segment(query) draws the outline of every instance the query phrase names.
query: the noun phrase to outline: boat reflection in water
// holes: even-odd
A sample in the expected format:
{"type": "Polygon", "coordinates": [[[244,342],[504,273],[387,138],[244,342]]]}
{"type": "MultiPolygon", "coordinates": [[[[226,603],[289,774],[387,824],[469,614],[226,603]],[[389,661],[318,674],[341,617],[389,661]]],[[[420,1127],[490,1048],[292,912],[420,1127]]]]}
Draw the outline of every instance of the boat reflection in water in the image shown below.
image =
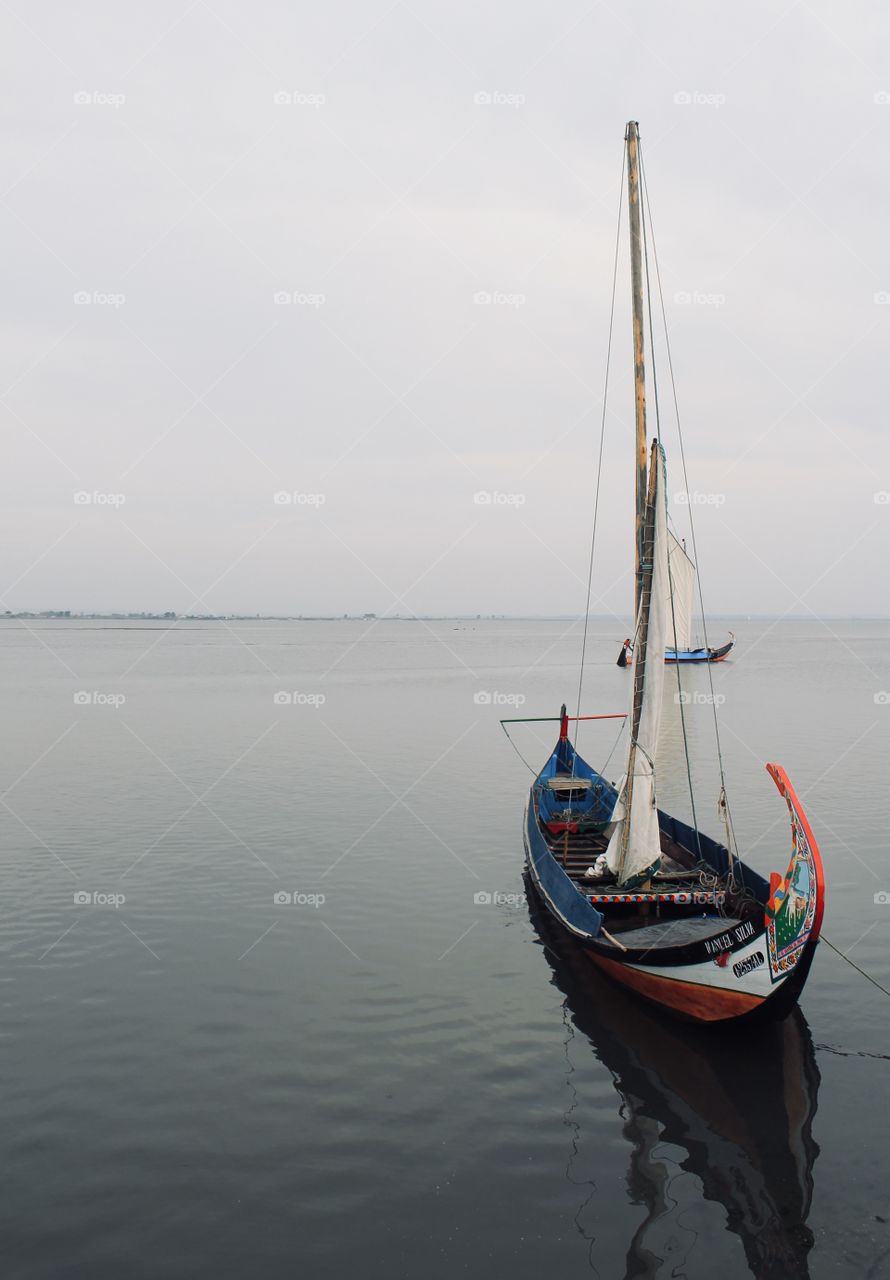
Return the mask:
{"type": "MultiPolygon", "coordinates": [[[[636,1000],[598,974],[579,946],[551,921],[526,882],[532,926],[552,966],[554,983],[565,995],[566,1016],[590,1041],[595,1054],[611,1073],[621,1102],[619,1110],[631,1149],[628,1189],[632,1203],[645,1206],[646,1216],[629,1243],[625,1273],[627,1280],[673,1273],[677,1261],[657,1254],[668,1225],[661,1222],[676,1206],[667,1185],[676,1168],[676,1155],[667,1162],[656,1153],[668,1143],[687,1152],[679,1167],[699,1178],[705,1199],[722,1205],[727,1214],[726,1229],[740,1237],[751,1274],[759,1280],[807,1280],[813,1236],[807,1224],[813,1185],[812,1171],[819,1149],[811,1134],[820,1078],[809,1029],[798,1006],[783,1020],[740,1032],[731,1028],[718,1033],[676,1020],[636,1000]]],[[[577,1104],[572,1105],[571,1124],[579,1122],[577,1104]]]]}

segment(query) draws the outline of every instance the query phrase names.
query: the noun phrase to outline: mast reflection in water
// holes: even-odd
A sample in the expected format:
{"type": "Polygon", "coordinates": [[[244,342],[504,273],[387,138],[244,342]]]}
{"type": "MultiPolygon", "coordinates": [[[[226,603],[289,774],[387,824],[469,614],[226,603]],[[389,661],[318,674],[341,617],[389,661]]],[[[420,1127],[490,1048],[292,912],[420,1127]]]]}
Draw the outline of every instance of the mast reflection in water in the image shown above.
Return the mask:
{"type": "MultiPolygon", "coordinates": [[[[666,1218],[674,1207],[667,1188],[676,1165],[658,1156],[658,1148],[670,1143],[686,1152],[679,1166],[699,1179],[705,1199],[724,1206],[727,1228],[741,1239],[751,1274],[759,1280],[807,1280],[813,1235],[806,1223],[812,1198],[813,1168],[819,1149],[811,1135],[820,1079],[809,1029],[798,1006],[782,1021],[754,1028],[704,1029],[674,1020],[629,997],[596,972],[579,947],[553,924],[527,883],[532,925],[553,970],[553,982],[565,995],[566,1016],[589,1040],[595,1054],[611,1073],[621,1102],[619,1113],[631,1150],[627,1184],[630,1202],[644,1206],[647,1214],[633,1235],[627,1250],[626,1280],[657,1276],[663,1267],[677,1262],[658,1255],[666,1218]]],[[[569,1165],[577,1152],[583,1120],[574,1101],[567,1119],[575,1133],[569,1165]]],[[[584,1200],[575,1219],[583,1235],[581,1215],[596,1193],[583,1181],[584,1200]]],[[[591,1265],[595,1270],[596,1244],[591,1243],[591,1265]]]]}

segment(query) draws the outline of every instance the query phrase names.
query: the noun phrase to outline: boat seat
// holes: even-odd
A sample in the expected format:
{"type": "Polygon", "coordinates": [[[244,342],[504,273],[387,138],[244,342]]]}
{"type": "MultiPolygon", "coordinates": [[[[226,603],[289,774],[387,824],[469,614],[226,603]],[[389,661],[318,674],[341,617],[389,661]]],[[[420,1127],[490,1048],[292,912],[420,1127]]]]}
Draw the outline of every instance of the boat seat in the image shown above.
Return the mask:
{"type": "Polygon", "coordinates": [[[619,933],[623,944],[632,948],[644,946],[648,950],[665,949],[717,936],[742,923],[741,918],[725,916],[697,916],[647,923],[643,920],[636,920],[631,928],[623,928],[610,921],[609,928],[612,933],[619,933]]]}
{"type": "Polygon", "coordinates": [[[582,802],[590,802],[593,791],[593,780],[585,777],[573,777],[569,775],[555,775],[545,780],[545,786],[547,790],[553,797],[553,804],[567,804],[582,802]]]}

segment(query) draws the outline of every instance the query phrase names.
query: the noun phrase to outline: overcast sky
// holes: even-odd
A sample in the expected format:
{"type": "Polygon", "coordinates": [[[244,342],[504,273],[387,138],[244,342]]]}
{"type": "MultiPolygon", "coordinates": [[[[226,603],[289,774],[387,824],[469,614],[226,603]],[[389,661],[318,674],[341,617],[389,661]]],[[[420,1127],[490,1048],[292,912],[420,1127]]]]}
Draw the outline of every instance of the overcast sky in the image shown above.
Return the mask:
{"type": "MultiPolygon", "coordinates": [[[[883,6],[650,4],[405,2],[30,3],[10,0],[2,15],[5,155],[2,218],[3,608],[273,612],[572,613],[583,610],[625,120],[639,119],[677,376],[706,603],[712,612],[886,615],[890,521],[888,440],[890,20],[883,6]]],[[[626,613],[630,607],[633,435],[627,234],[624,223],[593,608],[626,613]]],[[[672,497],[683,489],[671,414],[664,426],[672,497]]],[[[679,531],[688,532],[688,508],[671,501],[679,531]]],[[[658,373],[665,412],[669,385],[662,354],[658,373]]]]}

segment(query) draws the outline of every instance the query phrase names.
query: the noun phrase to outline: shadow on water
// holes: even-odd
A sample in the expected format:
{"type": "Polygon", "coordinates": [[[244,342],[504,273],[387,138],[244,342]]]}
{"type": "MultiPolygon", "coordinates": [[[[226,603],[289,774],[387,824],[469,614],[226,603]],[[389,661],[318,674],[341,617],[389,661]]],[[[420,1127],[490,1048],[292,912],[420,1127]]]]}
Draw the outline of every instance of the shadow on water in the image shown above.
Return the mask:
{"type": "Polygon", "coordinates": [[[678,1165],[658,1152],[669,1144],[685,1153],[678,1166],[699,1179],[705,1199],[721,1205],[727,1214],[726,1229],[740,1238],[751,1274],[759,1280],[807,1280],[813,1235],[807,1224],[813,1188],[813,1168],[819,1149],[811,1135],[820,1079],[810,1032],[801,1010],[796,1007],[784,1021],[750,1028],[708,1030],[670,1019],[620,990],[595,971],[576,943],[557,929],[526,882],[532,928],[553,969],[553,984],[565,995],[567,1077],[572,1099],[565,1118],[573,1137],[565,1176],[584,1193],[574,1222],[589,1245],[590,1270],[597,1271],[594,1233],[584,1226],[584,1215],[597,1192],[594,1183],[576,1178],[572,1172],[581,1146],[583,1118],[574,1084],[571,1042],[580,1031],[612,1076],[620,1100],[619,1111],[630,1150],[627,1190],[630,1201],[647,1212],[627,1248],[625,1280],[637,1280],[673,1272],[676,1261],[659,1255],[668,1216],[675,1208],[669,1185],[678,1165]]]}

